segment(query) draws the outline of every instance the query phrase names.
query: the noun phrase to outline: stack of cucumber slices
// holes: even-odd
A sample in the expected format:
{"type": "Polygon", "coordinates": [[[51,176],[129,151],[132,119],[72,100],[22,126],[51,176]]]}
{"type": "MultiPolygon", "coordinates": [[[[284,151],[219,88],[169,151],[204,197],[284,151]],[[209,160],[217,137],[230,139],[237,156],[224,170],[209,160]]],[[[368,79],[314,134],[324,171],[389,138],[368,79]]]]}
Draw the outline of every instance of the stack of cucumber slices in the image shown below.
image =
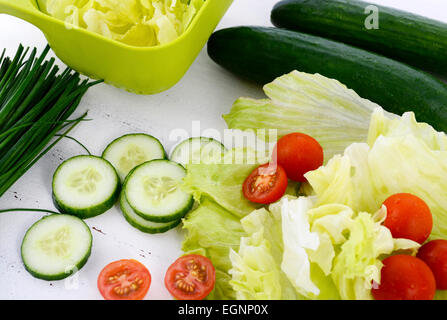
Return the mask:
{"type": "Polygon", "coordinates": [[[177,226],[188,211],[193,207],[194,201],[192,195],[182,191],[180,187],[182,180],[186,174],[186,165],[190,163],[216,163],[220,161],[226,149],[221,143],[211,138],[200,137],[187,139],[176,146],[171,153],[170,161],[164,148],[160,141],[151,135],[141,134],[127,134],[112,141],[106,148],[101,157],[91,156],[78,156],[67,160],[58,167],[53,178],[53,197],[56,207],[63,213],[76,216],[82,219],[94,217],[110,209],[120,197],[120,206],[125,218],[132,226],[146,233],[160,233],[165,232],[177,226]]]}
{"type": "Polygon", "coordinates": [[[133,226],[143,232],[154,234],[165,232],[179,225],[183,217],[190,211],[194,204],[193,196],[181,190],[180,185],[186,173],[185,166],[189,163],[198,162],[201,154],[207,155],[205,160],[220,159],[225,149],[222,144],[213,139],[205,138],[192,138],[182,142],[176,146],[171,154],[171,160],[166,159],[166,154],[160,142],[152,136],[145,136],[153,141],[149,141],[144,145],[153,147],[134,152],[136,145],[135,141],[125,136],[114,141],[105,151],[106,157],[111,163],[124,163],[115,156],[125,154],[127,157],[126,161],[132,162],[132,166],[117,168],[118,171],[122,171],[126,175],[120,200],[120,207],[126,220],[133,226]],[[131,157],[128,151],[132,149],[134,154],[149,154],[154,157],[143,162],[131,157]],[[123,150],[114,150],[114,144],[123,150]],[[125,142],[119,141],[124,138],[125,142]]]}
{"type": "Polygon", "coordinates": [[[186,173],[186,165],[190,163],[218,163],[226,150],[222,144],[211,138],[191,138],[180,143],[173,149],[170,161],[160,141],[151,135],[143,134],[127,134],[111,142],[100,157],[89,155],[76,156],[65,161],[58,167],[53,176],[53,198],[55,205],[62,214],[53,214],[38,221],[28,230],[23,240],[21,250],[25,268],[35,277],[46,280],[58,280],[66,278],[84,266],[90,255],[92,247],[92,235],[90,229],[82,219],[92,218],[109,210],[119,199],[121,211],[129,224],[143,232],[153,234],[165,232],[178,226],[183,218],[192,208],[194,204],[193,196],[183,191],[180,186],[186,173]]]}
{"type": "Polygon", "coordinates": [[[130,172],[125,181],[121,198],[121,209],[126,219],[129,223],[143,232],[152,233],[157,233],[164,232],[177,226],[186,213],[190,211],[194,203],[192,195],[181,190],[180,185],[183,178],[186,174],[185,168],[179,164],[168,160],[160,159],[143,163],[130,172]]]}

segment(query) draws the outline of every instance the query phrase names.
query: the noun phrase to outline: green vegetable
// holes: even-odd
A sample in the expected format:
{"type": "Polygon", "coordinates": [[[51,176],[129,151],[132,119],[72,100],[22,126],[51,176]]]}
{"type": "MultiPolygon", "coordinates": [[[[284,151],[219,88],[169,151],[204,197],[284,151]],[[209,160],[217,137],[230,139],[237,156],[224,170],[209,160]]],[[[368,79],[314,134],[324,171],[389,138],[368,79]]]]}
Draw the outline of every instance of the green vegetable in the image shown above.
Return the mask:
{"type": "Polygon", "coordinates": [[[89,227],[80,219],[73,216],[61,214],[53,214],[43,218],[32,225],[26,233],[23,239],[21,247],[21,256],[26,270],[32,275],[37,278],[50,281],[53,280],[60,280],[66,278],[79,270],[86,264],[91,253],[92,243],[92,235],[89,227]]]}
{"type": "MultiPolygon", "coordinates": [[[[384,208],[373,215],[356,209],[332,199],[320,204],[319,191],[315,190],[316,196],[295,198],[288,195],[267,209],[253,210],[247,214],[250,209],[240,196],[240,179],[252,169],[247,165],[202,165],[188,165],[188,175],[185,180],[186,187],[197,192],[196,198],[201,204],[183,220],[187,233],[183,246],[184,253],[197,253],[209,257],[216,268],[216,288],[208,299],[371,299],[370,290],[373,281],[380,282],[381,261],[383,257],[396,251],[406,250],[413,254],[420,244],[404,239],[393,239],[389,230],[382,225],[386,212],[384,208]]],[[[338,185],[339,193],[335,187],[330,191],[340,196],[344,193],[351,195],[350,190],[338,185]]],[[[364,190],[358,185],[357,191],[364,190]]],[[[378,125],[374,128],[385,127],[378,125]]]]}
{"type": "Polygon", "coordinates": [[[206,0],[80,0],[38,0],[39,7],[42,11],[75,27],[81,27],[106,37],[129,45],[145,47],[165,44],[173,41],[185,32],[206,0]]]}
{"type": "Polygon", "coordinates": [[[163,233],[168,231],[178,226],[181,222],[181,220],[175,221],[173,222],[159,223],[146,220],[137,214],[135,212],[128,203],[123,191],[120,197],[120,207],[124,217],[128,223],[137,229],[143,232],[151,234],[163,233]]]}
{"type": "Polygon", "coordinates": [[[178,221],[184,217],[192,208],[194,204],[193,196],[189,192],[184,192],[181,188],[182,181],[186,174],[185,168],[179,164],[165,159],[155,159],[141,164],[132,170],[127,176],[123,186],[124,195],[129,205],[135,213],[144,219],[149,221],[161,223],[178,221]]]}
{"type": "Polygon", "coordinates": [[[122,183],[131,170],[145,162],[156,159],[163,159],[167,158],[166,153],[160,141],[156,138],[150,135],[142,133],[136,134],[127,134],[113,140],[102,153],[102,157],[107,160],[113,165],[121,179],[122,183]]]}
{"type": "Polygon", "coordinates": [[[237,74],[261,84],[265,84],[282,75],[295,70],[313,74],[318,73],[329,78],[337,79],[348,87],[356,91],[358,95],[379,104],[388,111],[399,115],[412,109],[419,121],[430,123],[436,130],[447,131],[447,113],[445,107],[447,100],[447,87],[444,83],[430,75],[403,64],[382,56],[327,39],[282,29],[261,27],[236,27],[217,31],[213,34],[208,43],[208,52],[211,58],[220,65],[237,74]]]}
{"type": "Polygon", "coordinates": [[[368,143],[360,143],[354,144],[347,148],[344,154],[333,157],[327,165],[308,173],[306,176],[318,199],[317,205],[336,203],[347,205],[357,211],[375,212],[379,209],[386,198],[393,194],[403,192],[411,193],[423,199],[429,206],[433,215],[434,223],[431,238],[447,238],[447,182],[440,177],[447,175],[447,138],[445,134],[436,131],[427,124],[417,122],[413,113],[405,113],[401,118],[393,119],[386,117],[381,109],[377,109],[372,116],[369,134],[368,143]]]}
{"type": "Polygon", "coordinates": [[[206,299],[214,299],[218,300],[222,299],[229,300],[235,299],[235,293],[229,283],[231,276],[227,273],[231,266],[231,262],[229,256],[230,249],[238,250],[240,238],[246,235],[238,218],[228,211],[207,197],[202,197],[200,206],[195,210],[189,213],[183,221],[183,228],[186,229],[186,235],[181,249],[186,253],[195,253],[203,255],[209,258],[212,262],[216,270],[216,281],[215,288],[206,299]]]}
{"type": "Polygon", "coordinates": [[[382,223],[386,213],[386,208],[373,215],[364,212],[356,213],[348,206],[333,204],[314,207],[314,199],[303,197],[296,199],[288,197],[269,207],[269,212],[264,209],[255,211],[241,221],[243,226],[249,237],[242,237],[238,253],[231,251],[230,256],[233,267],[229,272],[232,276],[231,283],[239,299],[372,299],[370,292],[373,280],[380,283],[381,258],[399,250],[406,250],[414,254],[419,245],[415,242],[404,239],[393,239],[391,233],[382,223]]]}
{"type": "Polygon", "coordinates": [[[232,249],[230,253],[230,257],[232,264],[232,268],[229,272],[232,276],[231,284],[236,293],[237,300],[291,300],[299,297],[291,283],[286,276],[281,270],[281,258],[283,250],[283,245],[281,237],[281,216],[279,211],[269,212],[264,209],[260,209],[253,212],[240,221],[248,237],[241,238],[240,247],[237,253],[232,249]]]}
{"type": "Polygon", "coordinates": [[[242,184],[247,177],[259,164],[268,162],[268,159],[262,158],[256,158],[256,155],[250,151],[244,150],[231,150],[226,152],[223,158],[223,164],[191,164],[187,165],[187,174],[183,181],[182,189],[193,194],[195,200],[200,202],[202,197],[206,196],[212,199],[224,208],[239,218],[248,214],[261,206],[247,200],[242,193],[242,184]],[[234,158],[234,162],[239,157],[245,160],[247,164],[232,162],[228,161],[234,158]]]}
{"type": "Polygon", "coordinates": [[[86,91],[97,82],[90,83],[86,80],[81,81],[79,74],[73,72],[68,68],[58,75],[59,68],[54,65],[55,59],[44,60],[50,48],[47,46],[39,57],[36,50],[25,49],[20,45],[15,56],[12,60],[5,56],[5,50],[0,57],[0,197],[29,169],[47,152],[75,126],[85,118],[85,114],[73,120],[66,120],[73,114],[86,91]],[[53,142],[52,140],[61,130],[65,130],[53,142]]]}
{"type": "Polygon", "coordinates": [[[375,27],[368,18],[372,11],[365,10],[370,4],[364,2],[349,0],[315,0],[311,1],[303,0],[286,0],[276,4],[271,14],[271,19],[274,25],[281,28],[298,31],[323,37],[382,54],[394,59],[441,74],[447,74],[447,63],[445,56],[447,49],[447,24],[398,10],[373,4],[377,9],[377,23],[375,27]]]}
{"type": "Polygon", "coordinates": [[[217,163],[221,163],[224,152],[225,153],[226,149],[224,145],[216,140],[212,138],[204,137],[194,137],[180,142],[172,151],[170,156],[170,160],[178,163],[186,167],[186,165],[191,163],[198,164],[217,163]]]}
{"type": "Polygon", "coordinates": [[[231,262],[229,256],[230,249],[238,250],[240,238],[246,234],[240,222],[240,218],[250,213],[260,206],[246,200],[242,193],[242,183],[252,170],[260,164],[268,161],[261,152],[257,153],[250,148],[229,150],[223,155],[222,164],[187,164],[187,176],[184,178],[182,188],[187,192],[193,194],[195,199],[199,204],[198,208],[188,214],[183,220],[183,224],[187,232],[182,248],[185,253],[196,253],[204,255],[211,259],[216,269],[216,287],[207,299],[236,299],[236,293],[229,283],[231,277],[228,272],[231,267],[231,262]]]}
{"type": "Polygon", "coordinates": [[[318,74],[314,75],[294,71],[276,79],[271,83],[264,86],[265,93],[270,99],[257,100],[248,98],[239,98],[234,104],[230,113],[223,116],[229,128],[246,130],[247,129],[257,130],[258,128],[269,129],[277,129],[278,138],[289,133],[300,131],[313,137],[322,145],[325,155],[325,159],[330,159],[333,155],[342,153],[347,146],[354,142],[366,141],[371,114],[378,105],[360,97],[354,92],[336,80],[326,78],[318,74]]]}
{"type": "Polygon", "coordinates": [[[58,167],[53,176],[52,185],[52,194],[55,206],[60,212],[77,216],[78,218],[85,219],[97,216],[107,211],[115,204],[118,199],[121,189],[120,181],[117,173],[113,166],[108,161],[96,156],[81,155],[73,157],[65,161],[58,167]]]}
{"type": "Polygon", "coordinates": [[[349,300],[363,300],[372,299],[371,293],[372,281],[380,284],[380,273],[383,265],[381,261],[383,256],[399,250],[412,250],[414,255],[419,247],[419,244],[410,240],[402,239],[393,239],[391,233],[388,228],[384,227],[382,223],[385,217],[385,212],[380,211],[374,216],[366,212],[361,212],[354,218],[350,227],[349,239],[341,245],[339,254],[334,258],[333,265],[333,269],[331,275],[342,299],[349,300]]]}
{"type": "MultiPolygon", "coordinates": [[[[319,267],[315,265],[311,259],[312,254],[316,260],[327,253],[326,248],[320,249],[320,244],[319,233],[311,231],[311,226],[307,214],[313,205],[312,199],[302,197],[296,200],[283,199],[278,205],[278,209],[281,220],[282,230],[282,240],[284,244],[284,252],[282,258],[281,268],[291,282],[298,293],[304,297],[309,298],[315,298],[320,296],[322,292],[320,286],[325,289],[322,295],[327,295],[326,289],[330,289],[330,296],[334,290],[332,281],[323,275],[320,271],[319,267]],[[324,251],[322,255],[317,250],[319,249],[324,251]]],[[[339,297],[334,294],[333,299],[339,297]]]]}

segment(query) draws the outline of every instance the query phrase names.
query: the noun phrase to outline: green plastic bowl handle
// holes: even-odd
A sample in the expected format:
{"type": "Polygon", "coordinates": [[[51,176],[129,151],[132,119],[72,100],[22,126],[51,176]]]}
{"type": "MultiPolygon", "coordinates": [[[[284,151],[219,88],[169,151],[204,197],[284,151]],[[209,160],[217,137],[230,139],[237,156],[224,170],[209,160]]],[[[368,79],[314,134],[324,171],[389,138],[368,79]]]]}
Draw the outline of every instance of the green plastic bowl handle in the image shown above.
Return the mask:
{"type": "Polygon", "coordinates": [[[3,13],[17,17],[30,23],[41,29],[45,25],[44,20],[45,14],[39,11],[35,5],[33,5],[34,0],[0,0],[0,13],[3,13]]]}

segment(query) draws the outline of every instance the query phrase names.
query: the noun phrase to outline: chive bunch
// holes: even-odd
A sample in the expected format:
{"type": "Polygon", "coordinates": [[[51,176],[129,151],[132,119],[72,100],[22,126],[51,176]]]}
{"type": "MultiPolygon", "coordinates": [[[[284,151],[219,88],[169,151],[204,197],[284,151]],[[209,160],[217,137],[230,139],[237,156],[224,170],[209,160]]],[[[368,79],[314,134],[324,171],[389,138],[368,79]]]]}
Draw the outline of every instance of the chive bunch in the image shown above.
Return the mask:
{"type": "Polygon", "coordinates": [[[91,86],[99,82],[91,82],[87,79],[81,81],[80,75],[67,67],[61,74],[54,58],[45,60],[50,48],[46,47],[39,57],[35,48],[31,50],[20,45],[14,58],[5,57],[5,49],[0,57],[0,197],[29,169],[62,138],[80,122],[86,118],[86,113],[76,119],[68,120],[79,104],[82,97],[91,86]]]}

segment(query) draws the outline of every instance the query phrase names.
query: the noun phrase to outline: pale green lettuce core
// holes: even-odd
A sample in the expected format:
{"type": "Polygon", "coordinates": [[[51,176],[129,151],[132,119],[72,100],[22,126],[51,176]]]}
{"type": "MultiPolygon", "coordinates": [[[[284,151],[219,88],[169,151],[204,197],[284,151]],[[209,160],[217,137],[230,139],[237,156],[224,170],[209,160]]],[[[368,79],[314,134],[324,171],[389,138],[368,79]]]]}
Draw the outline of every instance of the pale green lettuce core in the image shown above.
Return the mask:
{"type": "Polygon", "coordinates": [[[294,71],[276,79],[271,83],[264,86],[264,91],[269,99],[258,100],[247,98],[239,98],[234,104],[229,114],[223,116],[229,128],[245,130],[249,129],[256,130],[260,128],[265,129],[278,129],[278,138],[289,133],[298,131],[314,137],[322,146],[327,160],[336,154],[343,153],[344,149],[352,143],[366,141],[368,134],[368,127],[373,110],[380,106],[370,101],[362,98],[354,92],[336,80],[327,78],[318,74],[310,74],[294,71]]]}
{"type": "Polygon", "coordinates": [[[185,32],[206,0],[38,0],[39,7],[42,11],[75,27],[80,27],[99,34],[103,36],[129,45],[145,47],[165,44],[173,41],[185,32]]]}

